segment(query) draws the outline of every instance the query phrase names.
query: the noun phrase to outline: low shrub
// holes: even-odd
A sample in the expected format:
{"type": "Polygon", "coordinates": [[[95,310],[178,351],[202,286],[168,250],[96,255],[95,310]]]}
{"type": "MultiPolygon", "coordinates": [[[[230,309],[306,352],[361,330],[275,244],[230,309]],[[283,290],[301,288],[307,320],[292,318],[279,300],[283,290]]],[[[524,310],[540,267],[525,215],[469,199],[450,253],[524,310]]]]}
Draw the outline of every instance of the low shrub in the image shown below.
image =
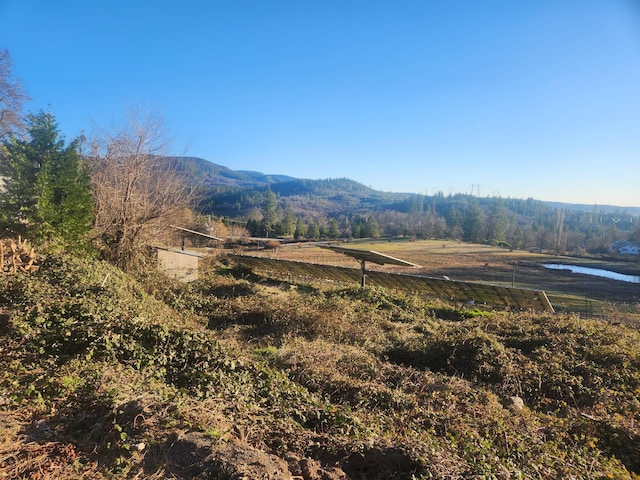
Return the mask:
{"type": "Polygon", "coordinates": [[[320,470],[341,469],[353,476],[373,475],[372,461],[385,478],[631,478],[640,473],[640,382],[639,333],[634,327],[562,315],[538,315],[480,311],[445,319],[446,306],[377,289],[285,289],[278,284],[229,277],[218,263],[195,284],[184,285],[159,276],[129,276],[102,262],[65,255],[48,257],[40,271],[30,276],[0,275],[0,410],[16,424],[8,437],[0,437],[0,476],[25,479],[39,471],[28,448],[38,448],[39,467],[47,466],[51,478],[128,478],[177,476],[166,459],[184,432],[197,440],[203,453],[230,442],[285,459],[296,473],[313,460],[320,470]],[[54,463],[44,452],[50,445],[59,445],[54,463]],[[525,406],[508,400],[519,395],[525,406]]]}

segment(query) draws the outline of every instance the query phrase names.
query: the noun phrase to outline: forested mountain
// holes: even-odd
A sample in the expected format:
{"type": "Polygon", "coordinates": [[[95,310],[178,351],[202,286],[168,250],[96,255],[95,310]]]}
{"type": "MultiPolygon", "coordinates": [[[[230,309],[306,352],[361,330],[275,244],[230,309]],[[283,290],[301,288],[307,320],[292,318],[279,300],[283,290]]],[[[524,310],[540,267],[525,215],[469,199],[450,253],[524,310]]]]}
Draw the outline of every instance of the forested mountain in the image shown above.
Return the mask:
{"type": "Polygon", "coordinates": [[[195,157],[167,157],[167,160],[171,162],[179,172],[183,173],[197,181],[209,186],[251,187],[295,180],[294,178],[283,175],[266,175],[260,172],[244,171],[236,171],[224,166],[218,165],[201,158],[195,157]]]}
{"type": "Polygon", "coordinates": [[[260,236],[294,236],[298,238],[330,238],[382,236],[409,236],[417,238],[446,238],[498,244],[518,248],[551,250],[560,253],[608,253],[613,241],[640,241],[640,207],[591,206],[545,202],[529,198],[478,197],[466,194],[445,195],[441,192],[435,195],[381,192],[349,179],[328,179],[320,180],[298,179],[281,175],[267,175],[257,172],[237,171],[194,157],[170,157],[177,169],[199,184],[202,192],[199,210],[205,215],[246,222],[250,234],[260,236]]]}

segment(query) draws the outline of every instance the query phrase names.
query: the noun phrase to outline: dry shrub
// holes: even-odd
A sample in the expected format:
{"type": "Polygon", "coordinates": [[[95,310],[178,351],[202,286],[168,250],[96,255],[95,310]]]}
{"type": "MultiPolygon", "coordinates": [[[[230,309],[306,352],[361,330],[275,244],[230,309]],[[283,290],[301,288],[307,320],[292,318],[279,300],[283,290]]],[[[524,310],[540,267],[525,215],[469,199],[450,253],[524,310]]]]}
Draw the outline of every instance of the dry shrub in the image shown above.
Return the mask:
{"type": "Polygon", "coordinates": [[[479,329],[470,329],[466,327],[448,326],[415,342],[395,346],[387,351],[389,358],[394,361],[416,367],[477,380],[483,382],[496,384],[501,383],[508,383],[514,367],[514,353],[505,347],[496,336],[487,333],[479,329]]]}
{"type": "Polygon", "coordinates": [[[38,259],[34,248],[25,240],[19,237],[17,241],[13,239],[0,240],[0,273],[33,272],[38,270],[38,259]]]}
{"type": "Polygon", "coordinates": [[[0,418],[0,478],[5,479],[36,478],[50,480],[99,479],[104,478],[99,470],[97,462],[92,461],[72,443],[48,440],[51,436],[50,428],[45,421],[40,420],[32,421],[32,414],[26,409],[14,411],[2,411],[0,418]]]}
{"type": "Polygon", "coordinates": [[[264,243],[264,248],[268,250],[275,250],[281,247],[282,245],[280,241],[276,240],[269,240],[265,242],[264,243]]]}
{"type": "MultiPolygon", "coordinates": [[[[286,338],[299,337],[310,339],[323,338],[337,343],[352,344],[369,344],[384,343],[385,331],[392,327],[387,315],[378,313],[374,307],[359,301],[354,302],[338,296],[326,296],[321,292],[307,293],[299,289],[290,291],[264,287],[255,290],[254,295],[227,295],[231,288],[227,286],[224,290],[216,287],[206,290],[213,294],[219,293],[225,297],[217,299],[210,297],[200,302],[209,304],[206,308],[199,311],[209,318],[209,327],[216,330],[223,330],[233,327],[246,339],[250,338],[265,344],[280,343],[286,338]]],[[[236,284],[235,288],[240,288],[243,284],[236,284]]],[[[192,297],[193,302],[200,301],[192,297]]]]}
{"type": "MultiPolygon", "coordinates": [[[[380,409],[397,408],[401,398],[396,398],[396,390],[387,385],[385,367],[383,363],[370,353],[354,346],[336,344],[321,340],[311,341],[296,340],[286,344],[278,351],[277,358],[282,367],[290,371],[291,378],[312,391],[319,392],[328,397],[332,403],[345,403],[354,407],[380,409]]],[[[408,377],[405,381],[411,381],[408,377]]]]}

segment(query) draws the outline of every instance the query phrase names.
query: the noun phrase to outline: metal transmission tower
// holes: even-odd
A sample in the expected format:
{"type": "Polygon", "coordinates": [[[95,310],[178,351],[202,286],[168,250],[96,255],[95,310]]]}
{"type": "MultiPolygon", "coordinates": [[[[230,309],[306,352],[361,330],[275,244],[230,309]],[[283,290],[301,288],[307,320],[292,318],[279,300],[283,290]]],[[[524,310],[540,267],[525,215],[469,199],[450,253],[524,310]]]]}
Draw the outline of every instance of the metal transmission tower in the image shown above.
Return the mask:
{"type": "Polygon", "coordinates": [[[473,197],[473,193],[474,189],[476,189],[478,198],[480,195],[480,187],[483,185],[479,184],[472,184],[471,186],[470,184],[471,190],[471,194],[473,197]]]}

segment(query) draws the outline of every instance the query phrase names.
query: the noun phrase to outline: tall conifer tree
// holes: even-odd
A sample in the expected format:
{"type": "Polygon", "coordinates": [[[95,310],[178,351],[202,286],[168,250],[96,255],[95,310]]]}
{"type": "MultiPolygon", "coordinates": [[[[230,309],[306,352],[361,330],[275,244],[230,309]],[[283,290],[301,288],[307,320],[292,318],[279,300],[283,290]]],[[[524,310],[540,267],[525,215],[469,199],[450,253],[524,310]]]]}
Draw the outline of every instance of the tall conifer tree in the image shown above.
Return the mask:
{"type": "Polygon", "coordinates": [[[89,170],[80,153],[79,140],[74,140],[66,146],[53,114],[42,112],[27,115],[27,140],[13,136],[4,142],[2,169],[1,175],[5,177],[4,189],[0,194],[0,215],[3,226],[4,234],[35,236],[42,240],[59,239],[69,243],[75,243],[81,240],[91,227],[93,212],[89,170]]]}

